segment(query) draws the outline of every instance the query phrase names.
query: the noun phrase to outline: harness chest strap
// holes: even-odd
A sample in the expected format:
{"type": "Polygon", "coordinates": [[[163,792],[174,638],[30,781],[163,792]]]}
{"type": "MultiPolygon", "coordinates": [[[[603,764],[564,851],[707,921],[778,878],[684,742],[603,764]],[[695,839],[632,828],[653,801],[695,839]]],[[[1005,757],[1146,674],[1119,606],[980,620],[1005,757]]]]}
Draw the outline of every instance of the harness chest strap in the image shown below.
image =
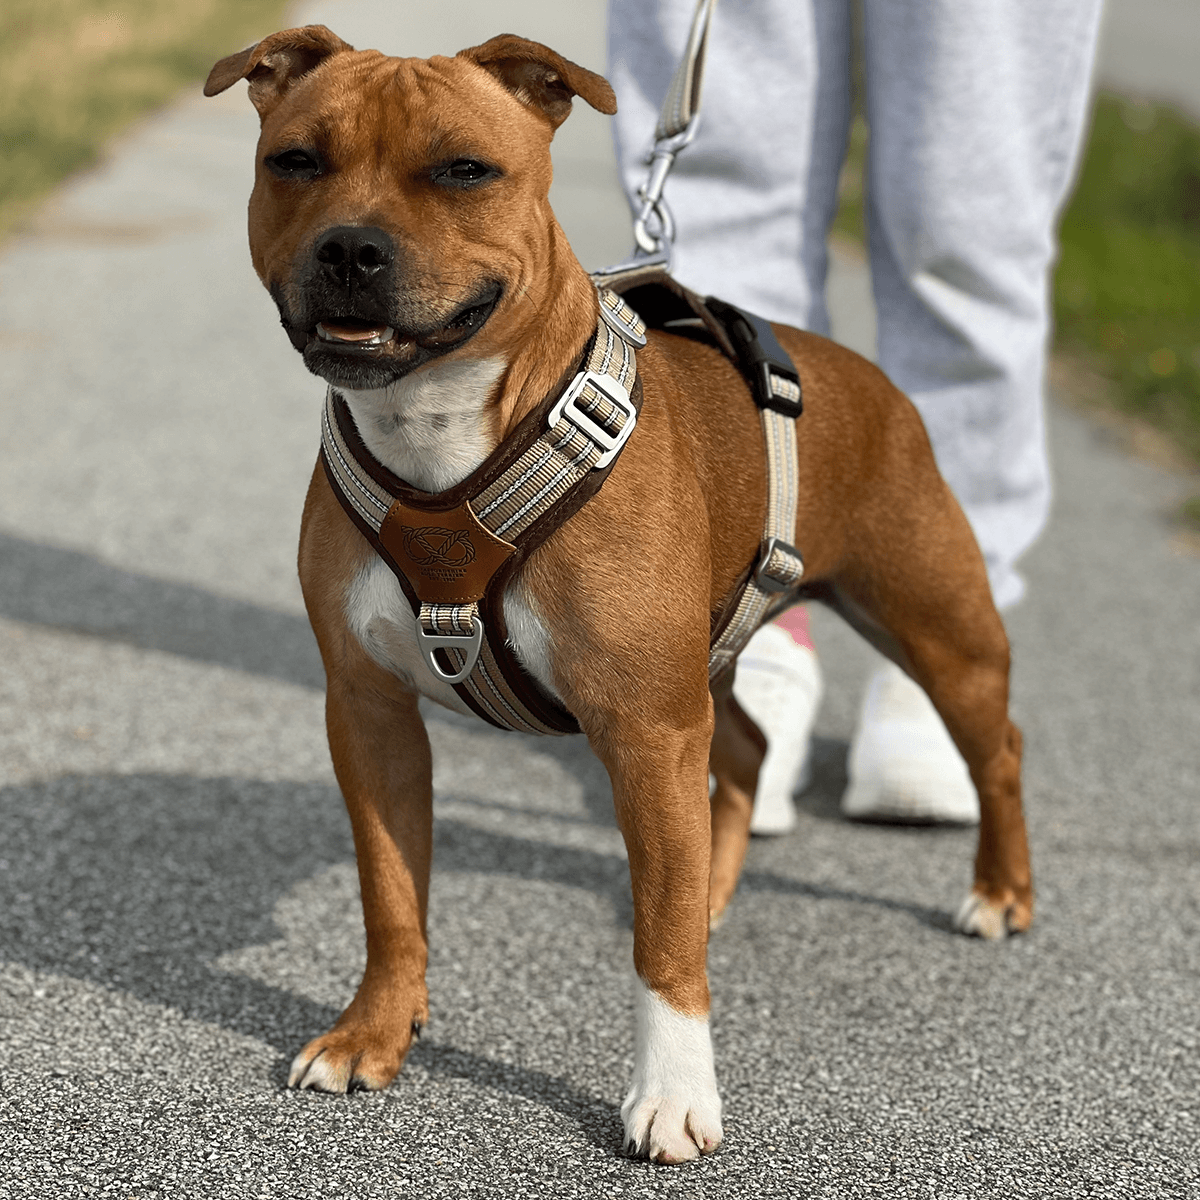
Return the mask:
{"type": "Polygon", "coordinates": [[[502,729],[559,734],[579,731],[575,719],[540,689],[506,647],[502,600],[504,580],[517,563],[593,495],[635,426],[640,394],[636,381],[636,349],[645,343],[644,324],[615,293],[601,290],[598,327],[581,368],[556,400],[538,407],[466,482],[441,494],[420,493],[384,469],[364,447],[344,400],[330,388],[324,410],[321,459],[335,495],[363,534],[397,576],[414,611],[418,644],[430,672],[450,685],[477,714],[502,729]]]}

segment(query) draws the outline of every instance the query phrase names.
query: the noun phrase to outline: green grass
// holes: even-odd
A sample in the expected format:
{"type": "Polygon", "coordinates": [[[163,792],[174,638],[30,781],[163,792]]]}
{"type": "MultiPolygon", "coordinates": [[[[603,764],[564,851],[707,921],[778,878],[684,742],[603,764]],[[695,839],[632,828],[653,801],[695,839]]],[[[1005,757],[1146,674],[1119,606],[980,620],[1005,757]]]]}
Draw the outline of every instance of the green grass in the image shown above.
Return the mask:
{"type": "Polygon", "coordinates": [[[96,161],[105,143],[134,119],[163,104],[190,83],[202,80],[215,60],[280,27],[285,5],[281,0],[65,0],[2,0],[0,7],[0,233],[16,224],[29,209],[67,175],[96,161]]]}
{"type": "Polygon", "coordinates": [[[866,155],[869,133],[866,121],[861,111],[856,111],[851,125],[846,157],[839,182],[838,203],[832,230],[835,235],[851,239],[865,245],[866,239],[864,203],[864,179],[866,155]]]}
{"type": "Polygon", "coordinates": [[[1200,460],[1200,129],[1169,108],[1101,95],[1079,180],[1061,226],[1061,256],[1055,278],[1054,296],[1058,348],[1084,356],[1117,386],[1113,391],[1120,409],[1157,425],[1195,459],[1200,460]]]}

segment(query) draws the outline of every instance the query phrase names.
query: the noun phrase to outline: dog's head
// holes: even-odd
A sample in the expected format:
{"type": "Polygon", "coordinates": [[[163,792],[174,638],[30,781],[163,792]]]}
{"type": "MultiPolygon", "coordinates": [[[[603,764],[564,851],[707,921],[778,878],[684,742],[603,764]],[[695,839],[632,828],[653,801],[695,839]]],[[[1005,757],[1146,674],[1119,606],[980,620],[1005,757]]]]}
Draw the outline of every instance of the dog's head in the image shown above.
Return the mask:
{"type": "Polygon", "coordinates": [[[506,34],[450,58],[402,59],[354,49],[321,25],[279,32],[213,66],[204,93],[213,96],[245,77],[262,125],[248,218],[253,266],[277,303],[286,330],[311,371],[338,385],[355,388],[381,387],[443,354],[486,357],[536,315],[555,251],[555,223],[548,207],[551,138],[578,95],[603,113],[615,112],[615,97],[606,80],[537,43],[506,34]]]}

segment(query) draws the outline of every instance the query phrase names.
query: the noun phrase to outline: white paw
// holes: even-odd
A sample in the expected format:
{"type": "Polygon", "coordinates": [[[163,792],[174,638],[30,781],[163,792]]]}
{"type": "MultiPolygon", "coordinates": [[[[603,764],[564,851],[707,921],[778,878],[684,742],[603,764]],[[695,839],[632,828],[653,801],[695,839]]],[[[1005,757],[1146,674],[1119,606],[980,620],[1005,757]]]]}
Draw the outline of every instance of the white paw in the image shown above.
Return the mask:
{"type": "Polygon", "coordinates": [[[621,1110],[624,1126],[626,1152],[662,1163],[680,1163],[714,1151],[722,1140],[721,1102],[717,1089],[707,1017],[694,1017],[678,1012],[639,981],[634,1082],[621,1110]]]}
{"type": "Polygon", "coordinates": [[[627,1153],[665,1164],[681,1163],[715,1151],[723,1135],[720,1117],[721,1103],[714,1086],[710,1096],[687,1096],[643,1095],[641,1089],[634,1087],[621,1109],[625,1131],[625,1149],[627,1153]]]}
{"type": "Polygon", "coordinates": [[[333,1093],[345,1093],[350,1089],[353,1061],[329,1056],[322,1051],[314,1057],[307,1047],[293,1059],[289,1073],[288,1086],[302,1090],[312,1090],[333,1093]]]}
{"type": "Polygon", "coordinates": [[[1029,922],[1021,923],[1011,904],[992,901],[973,890],[964,901],[959,910],[954,923],[956,930],[969,936],[975,936],[988,940],[1002,940],[1010,934],[1022,930],[1029,922]]]}

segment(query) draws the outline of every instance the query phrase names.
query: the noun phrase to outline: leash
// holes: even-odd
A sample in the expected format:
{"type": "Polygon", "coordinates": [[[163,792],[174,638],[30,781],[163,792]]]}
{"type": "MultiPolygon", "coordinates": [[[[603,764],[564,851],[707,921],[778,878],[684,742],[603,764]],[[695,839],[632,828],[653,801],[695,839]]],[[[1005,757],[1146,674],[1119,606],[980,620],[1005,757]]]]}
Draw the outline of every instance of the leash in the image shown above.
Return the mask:
{"type": "Polygon", "coordinates": [[[646,181],[638,192],[641,208],[634,220],[635,247],[631,261],[646,267],[652,263],[669,271],[675,225],[663,194],[665,183],[679,153],[693,141],[699,124],[701,91],[709,28],[716,0],[698,0],[684,53],[673,77],[662,107],[655,133],[655,143],[648,160],[649,171],[646,181]]]}

